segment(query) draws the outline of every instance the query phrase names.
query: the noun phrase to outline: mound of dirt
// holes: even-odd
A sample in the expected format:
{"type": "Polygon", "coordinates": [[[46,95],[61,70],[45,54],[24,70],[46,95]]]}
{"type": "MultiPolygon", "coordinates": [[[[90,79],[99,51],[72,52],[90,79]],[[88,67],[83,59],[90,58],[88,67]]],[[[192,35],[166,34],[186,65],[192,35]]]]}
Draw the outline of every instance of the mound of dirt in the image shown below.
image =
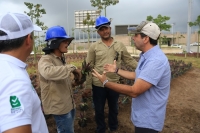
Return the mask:
{"type": "Polygon", "coordinates": [[[163,131],[162,133],[200,133],[200,69],[196,68],[193,68],[187,72],[183,75],[177,78],[173,79],[171,83],[171,87],[169,99],[167,108],[167,112],[164,130],[163,131]]]}
{"type": "MultiPolygon", "coordinates": [[[[198,68],[193,68],[187,72],[183,75],[177,78],[171,80],[171,88],[167,109],[165,124],[162,133],[200,133],[200,69],[198,68]]],[[[120,102],[119,106],[119,113],[118,117],[119,121],[119,127],[118,132],[121,133],[130,133],[134,132],[134,126],[131,122],[130,119],[131,103],[131,99],[130,97],[128,101],[125,105],[120,102]]],[[[89,103],[88,101],[89,109],[86,113],[87,119],[87,126],[83,128],[79,127],[78,122],[78,120],[75,120],[75,133],[94,133],[95,131],[96,126],[94,118],[94,110],[90,101],[89,103]]],[[[53,118],[50,116],[47,120],[48,125],[50,133],[56,133],[56,127],[53,118]]],[[[81,103],[81,94],[82,90],[79,90],[75,95],[76,102],[77,106],[81,103]]],[[[105,111],[105,120],[107,124],[108,119],[107,115],[108,111],[108,108],[106,104],[105,111]]],[[[77,108],[76,117],[79,117],[80,112],[77,108]]],[[[123,94],[120,98],[120,101],[124,97],[123,94]]]]}

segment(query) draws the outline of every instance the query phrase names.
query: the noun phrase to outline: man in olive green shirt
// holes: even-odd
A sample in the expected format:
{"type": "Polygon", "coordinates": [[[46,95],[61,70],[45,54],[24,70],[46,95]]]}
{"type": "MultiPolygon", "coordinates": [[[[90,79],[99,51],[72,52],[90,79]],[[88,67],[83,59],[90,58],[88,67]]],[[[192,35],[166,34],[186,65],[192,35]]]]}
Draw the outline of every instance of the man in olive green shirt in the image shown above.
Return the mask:
{"type": "MultiPolygon", "coordinates": [[[[87,54],[86,62],[91,64],[94,68],[96,70],[101,74],[102,74],[104,70],[103,67],[105,64],[111,63],[112,64],[114,59],[116,59],[118,68],[122,67],[121,66],[122,61],[123,62],[128,66],[135,70],[137,63],[130,55],[127,51],[127,50],[123,43],[119,42],[112,37],[111,36],[111,32],[110,21],[105,17],[100,16],[96,20],[96,27],[97,31],[101,38],[102,39],[98,41],[92,45],[90,47],[87,54]]],[[[95,108],[95,118],[97,126],[96,132],[99,133],[105,133],[106,129],[106,127],[104,115],[104,108],[106,100],[107,98],[109,110],[108,122],[108,126],[110,131],[113,132],[117,131],[118,125],[117,114],[118,116],[118,103],[119,93],[118,93],[107,88],[102,85],[98,78],[94,77],[91,74],[87,76],[86,83],[86,88],[84,92],[83,96],[88,96],[89,93],[93,92],[93,100],[95,108]]],[[[119,82],[119,80],[120,76],[115,73],[107,73],[107,77],[109,81],[115,82],[119,82]]]]}

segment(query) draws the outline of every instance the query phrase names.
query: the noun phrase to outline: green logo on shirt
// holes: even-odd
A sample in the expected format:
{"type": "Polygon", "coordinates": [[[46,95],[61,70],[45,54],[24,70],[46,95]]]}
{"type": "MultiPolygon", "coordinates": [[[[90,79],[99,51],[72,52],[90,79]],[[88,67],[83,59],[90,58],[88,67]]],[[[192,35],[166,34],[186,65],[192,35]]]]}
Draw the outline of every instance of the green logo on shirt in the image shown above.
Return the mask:
{"type": "Polygon", "coordinates": [[[12,107],[13,108],[17,108],[21,106],[21,104],[17,96],[10,96],[10,103],[12,107]]]}
{"type": "Polygon", "coordinates": [[[16,96],[10,96],[10,104],[12,108],[11,109],[11,113],[14,114],[23,112],[24,108],[22,104],[20,102],[19,98],[16,96]]]}

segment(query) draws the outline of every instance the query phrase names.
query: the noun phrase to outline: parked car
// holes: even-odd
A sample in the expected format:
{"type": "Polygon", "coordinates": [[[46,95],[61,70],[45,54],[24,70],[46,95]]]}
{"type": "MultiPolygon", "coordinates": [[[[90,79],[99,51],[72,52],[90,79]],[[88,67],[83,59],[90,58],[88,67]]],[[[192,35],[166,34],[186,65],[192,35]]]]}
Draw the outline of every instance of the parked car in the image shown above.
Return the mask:
{"type": "Polygon", "coordinates": [[[182,46],[178,44],[171,44],[171,48],[172,47],[182,48],[182,46]]]}
{"type": "Polygon", "coordinates": [[[196,42],[192,43],[191,42],[190,46],[196,46],[200,45],[200,44],[199,44],[196,42]]]}

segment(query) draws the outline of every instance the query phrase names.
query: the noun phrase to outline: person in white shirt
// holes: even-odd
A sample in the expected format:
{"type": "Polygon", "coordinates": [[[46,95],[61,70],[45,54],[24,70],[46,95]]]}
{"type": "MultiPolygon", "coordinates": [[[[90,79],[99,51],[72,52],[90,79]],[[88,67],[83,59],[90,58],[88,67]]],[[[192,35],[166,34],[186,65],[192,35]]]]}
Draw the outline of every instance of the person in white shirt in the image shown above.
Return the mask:
{"type": "Polygon", "coordinates": [[[30,54],[33,48],[34,42],[32,32],[35,31],[41,31],[41,28],[33,24],[30,18],[26,14],[20,13],[6,13],[0,17],[0,76],[0,105],[1,109],[0,118],[0,133],[48,133],[48,129],[41,107],[41,103],[39,98],[35,90],[32,85],[28,74],[26,70],[27,65],[25,63],[26,59],[30,54]]]}

